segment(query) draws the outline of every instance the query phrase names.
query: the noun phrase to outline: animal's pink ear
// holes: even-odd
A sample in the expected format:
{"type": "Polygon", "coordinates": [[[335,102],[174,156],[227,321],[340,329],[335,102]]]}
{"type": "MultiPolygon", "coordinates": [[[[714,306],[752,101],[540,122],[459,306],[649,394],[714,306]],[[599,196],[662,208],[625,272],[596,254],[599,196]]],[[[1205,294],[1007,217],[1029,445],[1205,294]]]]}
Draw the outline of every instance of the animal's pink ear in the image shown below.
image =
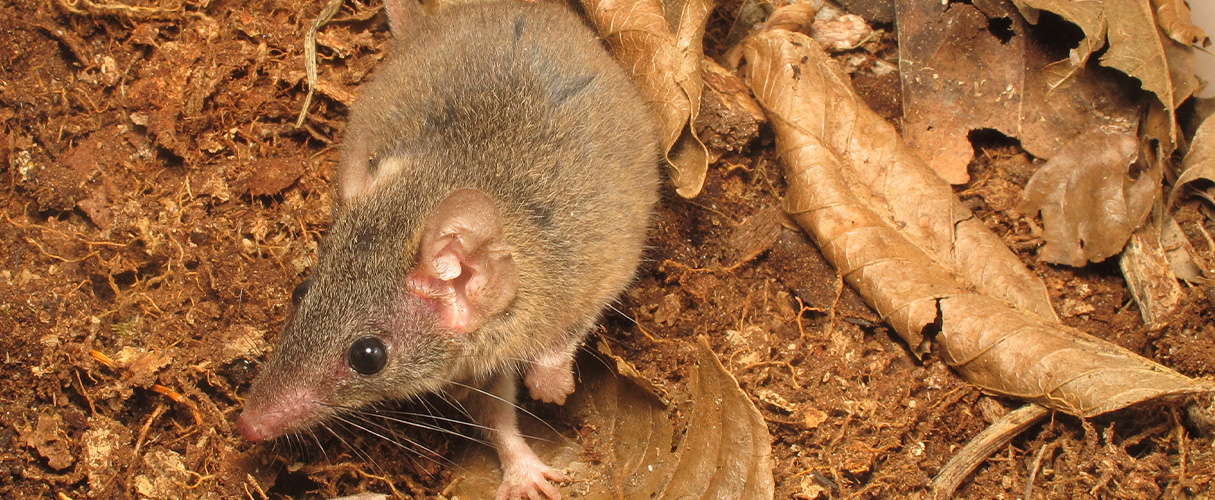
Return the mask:
{"type": "Polygon", "coordinates": [[[460,189],[448,195],[423,224],[417,265],[407,278],[412,293],[432,300],[437,304],[444,327],[456,333],[469,333],[475,331],[491,317],[505,309],[513,299],[518,285],[518,274],[511,250],[504,240],[499,210],[489,195],[474,189],[460,189]]]}

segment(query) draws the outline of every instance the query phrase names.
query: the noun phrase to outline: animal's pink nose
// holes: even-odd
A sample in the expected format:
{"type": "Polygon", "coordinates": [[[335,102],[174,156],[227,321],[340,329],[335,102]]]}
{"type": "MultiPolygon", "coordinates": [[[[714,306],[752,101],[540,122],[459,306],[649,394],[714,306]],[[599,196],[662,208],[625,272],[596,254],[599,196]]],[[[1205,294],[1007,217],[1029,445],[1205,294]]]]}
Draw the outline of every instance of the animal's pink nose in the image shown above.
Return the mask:
{"type": "Polygon", "coordinates": [[[267,439],[267,433],[264,427],[253,423],[246,413],[242,413],[236,420],[235,425],[238,432],[246,439],[253,442],[259,442],[267,439]]]}

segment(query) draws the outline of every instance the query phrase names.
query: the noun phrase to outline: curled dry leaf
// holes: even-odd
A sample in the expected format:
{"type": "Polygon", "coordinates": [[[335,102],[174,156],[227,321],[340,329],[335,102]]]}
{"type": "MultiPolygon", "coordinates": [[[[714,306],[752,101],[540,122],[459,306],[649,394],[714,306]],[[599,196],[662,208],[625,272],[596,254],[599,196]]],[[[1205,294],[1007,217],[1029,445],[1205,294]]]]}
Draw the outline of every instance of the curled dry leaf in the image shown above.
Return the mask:
{"type": "Polygon", "coordinates": [[[1041,211],[1044,228],[1043,239],[1047,242],[1038,255],[1045,261],[1079,267],[1091,262],[1099,262],[1121,252],[1131,234],[1145,219],[1160,191],[1161,171],[1154,167],[1133,178],[1131,169],[1139,162],[1139,141],[1132,135],[1093,130],[1075,139],[1031,177],[1025,188],[1025,209],[1030,214],[1041,211]]]}
{"type": "Polygon", "coordinates": [[[845,14],[833,19],[816,20],[812,26],[809,35],[829,51],[840,52],[854,49],[867,39],[874,36],[874,31],[863,18],[854,14],[845,14]]]}
{"type": "MultiPolygon", "coordinates": [[[[1034,277],[1011,251],[953,196],[952,189],[925,165],[898,136],[893,127],[867,107],[853,91],[847,78],[832,72],[812,57],[800,63],[797,51],[820,53],[806,46],[806,38],[778,30],[753,38],[744,49],[750,66],[749,80],[778,133],[778,147],[790,179],[809,174],[805,179],[819,185],[812,191],[793,185],[785,202],[785,210],[795,215],[828,207],[841,210],[865,209],[838,220],[832,234],[861,225],[856,221],[868,219],[902,229],[898,237],[912,244],[905,250],[915,250],[948,266],[980,291],[1047,319],[1056,318],[1044,285],[1034,277]],[[789,165],[804,160],[808,162],[821,160],[837,165],[838,171],[829,175],[789,165]],[[862,205],[832,207],[831,202],[853,197],[862,205]],[[838,158],[826,147],[847,153],[847,158],[838,158]],[[829,178],[838,178],[839,184],[826,183],[829,178]]],[[[935,317],[935,306],[929,303],[918,312],[920,305],[895,300],[901,306],[878,310],[893,321],[909,320],[923,312],[935,317]]],[[[851,253],[868,251],[864,245],[829,250],[851,253]]],[[[933,319],[926,321],[900,331],[917,331],[933,319]]],[[[843,243],[820,238],[821,246],[827,247],[843,243]]],[[[884,234],[871,231],[865,238],[886,239],[884,234]]],[[[913,336],[907,339],[915,348],[922,340],[913,336]]]]}
{"type": "Polygon", "coordinates": [[[1206,47],[1211,43],[1207,34],[1200,28],[1191,22],[1191,12],[1184,0],[1152,0],[1152,5],[1155,9],[1158,23],[1168,36],[1179,43],[1197,47],[1206,47]]]}
{"type": "MultiPolygon", "coordinates": [[[[1119,70],[1139,80],[1143,89],[1155,94],[1167,112],[1169,124],[1176,123],[1174,110],[1198,88],[1198,81],[1195,75],[1192,51],[1171,39],[1159,28],[1150,5],[1140,0],[1106,0],[1107,6],[1109,49],[1101,57],[1102,64],[1119,70]]],[[[1176,127],[1171,127],[1169,137],[1173,144],[1177,144],[1176,127]]]]}
{"type": "Polygon", "coordinates": [[[774,481],[772,473],[771,440],[765,420],[731,374],[721,364],[704,336],[699,336],[697,351],[697,365],[689,385],[693,405],[687,424],[688,432],[679,444],[680,462],[675,466],[673,480],[663,491],[662,499],[712,499],[721,498],[772,499],[774,495],[774,481]]]}
{"type": "Polygon", "coordinates": [[[776,8],[763,24],[762,30],[778,29],[809,34],[817,11],[811,3],[793,3],[776,8]]]}
{"type": "MultiPolygon", "coordinates": [[[[565,411],[587,424],[590,431],[582,440],[593,452],[576,451],[576,444],[540,426],[525,426],[524,433],[548,439],[533,446],[550,465],[566,471],[574,481],[562,488],[563,492],[577,493],[576,498],[594,500],[646,498],[658,500],[773,499],[774,490],[770,439],[764,419],[731,375],[722,366],[702,336],[695,356],[697,363],[688,386],[690,403],[678,412],[687,418],[676,425],[670,419],[672,412],[652,390],[629,377],[610,372],[602,359],[584,359],[578,364],[582,385],[568,400],[565,411]],[[588,452],[595,460],[583,461],[588,452]]],[[[497,462],[488,448],[481,447],[458,464],[464,475],[451,491],[460,498],[492,498],[500,478],[495,470],[497,462]]]]}
{"type": "Polygon", "coordinates": [[[1212,117],[1206,118],[1198,128],[1192,140],[1190,149],[1182,161],[1182,170],[1169,197],[1168,206],[1171,207],[1184,186],[1196,180],[1203,179],[1209,182],[1215,182],[1215,119],[1213,114],[1212,117]]]}
{"type": "Polygon", "coordinates": [[[671,176],[677,192],[685,198],[695,197],[702,189],[708,166],[708,152],[689,124],[694,123],[699,110],[702,90],[701,62],[703,58],[702,40],[706,21],[713,4],[708,0],[682,0],[681,4],[664,5],[660,0],[582,0],[582,6],[614,55],[631,74],[639,89],[655,112],[667,159],[673,169],[671,176]],[[676,12],[673,19],[668,19],[667,12],[676,12]]]}
{"type": "Polygon", "coordinates": [[[1024,399],[1075,415],[1092,416],[1156,397],[1210,391],[1209,387],[1126,350],[1060,324],[1052,315],[1043,286],[990,231],[954,198],[948,186],[911,153],[890,126],[864,105],[834,64],[810,38],[794,33],[775,31],[755,35],[744,43],[749,81],[775,128],[778,150],[790,185],[785,206],[811,235],[834,266],[918,353],[927,349],[926,331],[940,329],[934,338],[943,358],[970,382],[989,391],[1024,399]]]}

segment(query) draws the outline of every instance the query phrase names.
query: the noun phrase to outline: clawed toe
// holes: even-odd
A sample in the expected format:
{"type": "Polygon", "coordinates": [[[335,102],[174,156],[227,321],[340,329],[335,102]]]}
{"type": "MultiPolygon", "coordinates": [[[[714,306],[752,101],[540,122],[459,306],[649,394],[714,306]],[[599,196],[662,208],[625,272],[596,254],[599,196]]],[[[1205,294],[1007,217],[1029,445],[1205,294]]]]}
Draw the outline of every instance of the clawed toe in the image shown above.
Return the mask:
{"type": "Polygon", "coordinates": [[[561,500],[562,497],[559,490],[553,483],[559,483],[569,481],[569,477],[563,473],[539,462],[534,462],[507,472],[494,500],[561,500]]]}

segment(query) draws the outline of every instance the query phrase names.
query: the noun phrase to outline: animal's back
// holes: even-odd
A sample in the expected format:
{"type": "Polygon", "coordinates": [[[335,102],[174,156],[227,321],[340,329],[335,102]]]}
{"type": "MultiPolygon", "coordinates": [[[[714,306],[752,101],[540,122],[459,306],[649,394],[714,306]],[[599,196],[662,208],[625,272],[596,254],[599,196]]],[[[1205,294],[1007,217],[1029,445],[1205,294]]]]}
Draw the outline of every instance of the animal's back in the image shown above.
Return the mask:
{"type": "Polygon", "coordinates": [[[586,26],[564,7],[550,4],[488,3],[443,8],[437,15],[423,17],[399,35],[392,56],[369,83],[352,115],[349,136],[370,138],[368,156],[377,159],[397,159],[385,163],[397,177],[376,194],[386,204],[421,203],[423,212],[453,190],[469,187],[486,192],[499,203],[507,239],[517,249],[520,288],[510,314],[481,333],[517,358],[566,340],[556,334],[580,334],[631,280],[641,255],[652,206],[657,198],[659,152],[652,120],[631,82],[586,26]],[[512,349],[510,341],[522,333],[536,336],[512,349]]]}

